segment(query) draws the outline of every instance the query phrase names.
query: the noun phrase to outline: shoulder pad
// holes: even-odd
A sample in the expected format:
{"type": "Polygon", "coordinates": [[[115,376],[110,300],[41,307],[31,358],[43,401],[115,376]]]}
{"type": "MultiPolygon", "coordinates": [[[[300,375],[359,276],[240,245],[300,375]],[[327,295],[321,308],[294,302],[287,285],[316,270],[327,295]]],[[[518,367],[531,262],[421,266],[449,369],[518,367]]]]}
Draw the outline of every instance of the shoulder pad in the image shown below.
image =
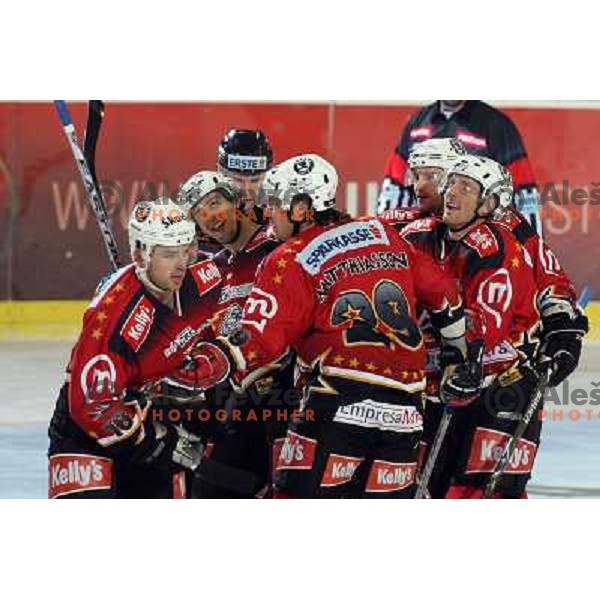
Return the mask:
{"type": "Polygon", "coordinates": [[[123,339],[131,348],[135,352],[137,352],[146,339],[153,324],[156,310],[153,304],[147,296],[142,295],[131,311],[121,327],[120,334],[123,339]]]}
{"type": "Polygon", "coordinates": [[[479,225],[469,232],[462,240],[462,242],[477,254],[481,258],[488,258],[498,253],[500,248],[497,238],[491,227],[487,224],[484,223],[479,225]]]}
{"type": "Polygon", "coordinates": [[[206,259],[196,263],[188,268],[195,282],[199,295],[203,295],[221,283],[222,279],[221,273],[214,260],[210,259],[206,259]]]}
{"type": "Polygon", "coordinates": [[[438,218],[432,217],[427,217],[425,218],[417,219],[408,224],[403,230],[403,234],[407,233],[422,232],[429,232],[434,230],[440,222],[438,218]]]}
{"type": "Polygon", "coordinates": [[[522,221],[514,212],[509,210],[504,210],[506,211],[497,212],[493,215],[492,220],[494,223],[505,227],[512,231],[516,229],[520,225],[522,221]]]}
{"type": "Polygon", "coordinates": [[[93,308],[97,306],[106,295],[112,290],[122,291],[124,285],[126,285],[126,280],[131,281],[129,278],[130,274],[134,272],[135,264],[129,264],[113,273],[102,278],[95,291],[94,296],[88,308],[93,308]]]}

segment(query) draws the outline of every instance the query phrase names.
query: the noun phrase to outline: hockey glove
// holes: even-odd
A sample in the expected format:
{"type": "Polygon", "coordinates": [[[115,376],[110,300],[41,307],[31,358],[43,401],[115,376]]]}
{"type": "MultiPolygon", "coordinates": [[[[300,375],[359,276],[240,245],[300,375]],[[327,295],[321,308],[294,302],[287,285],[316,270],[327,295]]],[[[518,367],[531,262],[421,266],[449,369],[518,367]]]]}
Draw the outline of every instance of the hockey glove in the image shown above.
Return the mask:
{"type": "Polygon", "coordinates": [[[224,346],[219,341],[215,342],[201,342],[194,347],[183,366],[174,373],[170,377],[178,382],[180,386],[188,389],[201,391],[209,389],[222,382],[230,375],[230,358],[224,346]]]}
{"type": "Polygon", "coordinates": [[[477,340],[468,343],[467,355],[465,358],[456,346],[446,346],[442,348],[440,356],[440,364],[443,370],[440,392],[442,402],[454,408],[461,408],[469,405],[479,398],[481,393],[483,378],[482,362],[483,352],[483,344],[477,340]]]}
{"type": "Polygon", "coordinates": [[[587,317],[579,312],[573,319],[567,312],[559,312],[543,318],[544,330],[544,343],[541,350],[542,358],[549,358],[552,362],[552,369],[548,385],[553,387],[558,385],[574,372],[578,365],[580,359],[583,337],[590,331],[587,317]]]}
{"type": "Polygon", "coordinates": [[[134,450],[130,457],[133,462],[155,467],[160,470],[170,472],[178,472],[182,468],[194,471],[199,465],[202,458],[204,447],[200,438],[190,433],[180,426],[166,425],[158,422],[148,423],[145,438],[134,450]]]}

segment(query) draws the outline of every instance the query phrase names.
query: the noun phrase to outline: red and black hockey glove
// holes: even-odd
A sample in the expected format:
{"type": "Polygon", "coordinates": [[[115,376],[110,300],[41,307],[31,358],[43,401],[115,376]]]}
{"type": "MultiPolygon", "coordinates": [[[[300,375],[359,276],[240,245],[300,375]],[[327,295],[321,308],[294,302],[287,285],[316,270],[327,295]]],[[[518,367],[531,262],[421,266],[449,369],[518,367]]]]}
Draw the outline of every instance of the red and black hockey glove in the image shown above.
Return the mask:
{"type": "Polygon", "coordinates": [[[224,344],[217,340],[213,342],[201,342],[194,347],[182,367],[169,376],[181,385],[200,391],[211,388],[227,379],[231,369],[231,360],[224,344]]]}

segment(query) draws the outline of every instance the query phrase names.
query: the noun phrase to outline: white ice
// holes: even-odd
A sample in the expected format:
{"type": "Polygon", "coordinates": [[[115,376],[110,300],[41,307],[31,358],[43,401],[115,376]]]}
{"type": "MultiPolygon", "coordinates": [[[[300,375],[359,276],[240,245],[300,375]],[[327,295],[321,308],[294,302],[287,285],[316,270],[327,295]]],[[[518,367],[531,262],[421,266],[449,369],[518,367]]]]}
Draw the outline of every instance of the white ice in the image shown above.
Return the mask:
{"type": "MultiPolygon", "coordinates": [[[[64,371],[69,355],[71,343],[28,341],[0,343],[0,457],[0,498],[45,498],[47,489],[47,427],[57,394],[64,378],[64,371]]],[[[600,404],[575,406],[572,402],[564,406],[546,402],[549,413],[563,409],[563,419],[550,419],[545,421],[541,445],[529,490],[532,497],[600,497],[600,404]],[[580,418],[576,420],[569,419],[569,411],[579,410],[580,418]],[[593,410],[593,416],[589,421],[585,410],[593,410]]],[[[585,349],[581,367],[568,382],[571,392],[578,388],[591,392],[595,381],[600,390],[600,345],[589,343],[585,349]]]]}

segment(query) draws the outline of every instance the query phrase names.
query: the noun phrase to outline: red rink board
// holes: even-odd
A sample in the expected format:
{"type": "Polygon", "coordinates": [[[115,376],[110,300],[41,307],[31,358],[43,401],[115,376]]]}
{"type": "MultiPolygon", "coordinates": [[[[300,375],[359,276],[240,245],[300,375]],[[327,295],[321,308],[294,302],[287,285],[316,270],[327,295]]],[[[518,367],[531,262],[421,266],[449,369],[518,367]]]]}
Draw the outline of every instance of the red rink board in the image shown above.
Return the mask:
{"type": "MultiPolygon", "coordinates": [[[[340,202],[363,213],[373,206],[387,156],[415,107],[402,106],[289,104],[109,103],[97,154],[98,178],[118,182],[128,206],[150,181],[159,192],[172,190],[193,172],[214,166],[216,145],[224,132],[231,127],[260,127],[266,131],[275,146],[276,161],[306,151],[321,153],[335,163],[341,173],[340,202]]],[[[11,296],[16,299],[87,298],[108,267],[96,225],[83,207],[83,191],[78,180],[74,164],[51,103],[1,103],[0,108],[0,158],[8,173],[0,168],[0,211],[2,226],[2,253],[0,257],[0,298],[11,296]],[[11,243],[8,214],[12,206],[17,217],[13,222],[11,243]],[[10,194],[10,179],[18,194],[10,194]]],[[[506,108],[522,133],[541,189],[549,181],[557,182],[558,198],[562,200],[562,179],[569,180],[570,189],[600,187],[600,161],[593,149],[600,133],[600,111],[588,109],[506,108]]],[[[600,253],[596,243],[600,221],[600,210],[590,205],[553,208],[547,202],[545,214],[547,236],[565,267],[579,285],[585,283],[600,284],[598,268],[600,253]]],[[[128,217],[127,207],[117,216],[115,228],[123,257],[127,246],[122,226],[128,217]]],[[[86,105],[73,103],[71,109],[79,133],[83,132],[86,105]]]]}

